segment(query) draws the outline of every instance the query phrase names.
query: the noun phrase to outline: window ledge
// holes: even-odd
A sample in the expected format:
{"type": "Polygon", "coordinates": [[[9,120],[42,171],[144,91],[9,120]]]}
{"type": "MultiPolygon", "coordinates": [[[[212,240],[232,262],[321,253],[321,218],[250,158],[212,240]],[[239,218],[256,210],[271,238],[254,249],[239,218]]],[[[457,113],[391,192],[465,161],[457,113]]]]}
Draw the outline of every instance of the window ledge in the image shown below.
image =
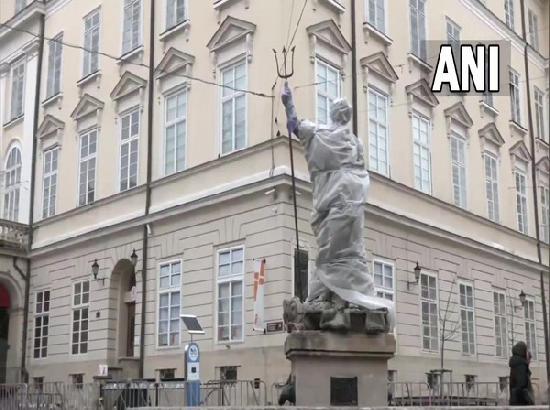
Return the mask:
{"type": "Polygon", "coordinates": [[[24,117],[24,114],[21,114],[20,116],[13,118],[3,125],[4,128],[10,128],[23,121],[24,117]]]}
{"type": "Polygon", "coordinates": [[[128,62],[138,56],[142,56],[143,55],[144,47],[145,46],[141,45],[136,48],[120,56],[120,57],[117,62],[117,64],[123,64],[128,62]]]}
{"type": "Polygon", "coordinates": [[[159,34],[159,40],[161,41],[165,41],[174,35],[180,32],[184,31],[190,27],[190,21],[191,20],[187,19],[176,25],[166,29],[163,33],[159,34]]]}
{"type": "Polygon", "coordinates": [[[523,136],[527,133],[528,130],[514,120],[509,120],[509,124],[510,128],[514,130],[523,136]]]}
{"type": "Polygon", "coordinates": [[[337,10],[338,12],[343,13],[344,13],[346,9],[341,0],[322,0],[322,2],[323,2],[337,10]]]}
{"type": "Polygon", "coordinates": [[[89,74],[77,81],[77,85],[78,87],[82,87],[90,83],[94,80],[98,83],[101,77],[101,73],[99,70],[95,72],[90,74],[89,74]]]}
{"type": "MultiPolygon", "coordinates": [[[[214,4],[213,5],[214,9],[219,9],[228,3],[236,1],[234,0],[214,0],[214,4]]],[[[249,5],[250,0],[246,0],[246,5],[248,9],[249,5]]]]}
{"type": "Polygon", "coordinates": [[[485,101],[481,100],[480,99],[479,105],[480,103],[480,108],[486,113],[494,117],[498,116],[499,114],[499,112],[495,107],[488,104],[485,101]]]}
{"type": "Polygon", "coordinates": [[[43,102],[42,100],[42,105],[44,108],[53,104],[56,103],[60,106],[63,98],[63,94],[62,92],[58,92],[58,93],[52,96],[47,97],[43,102]]]}
{"type": "Polygon", "coordinates": [[[432,66],[422,59],[416,55],[410,52],[407,55],[407,59],[409,63],[409,65],[413,64],[417,66],[422,70],[428,73],[432,71],[432,66]]]}
{"type": "Polygon", "coordinates": [[[393,40],[390,38],[383,32],[379,30],[368,22],[365,21],[363,24],[363,28],[365,35],[365,41],[366,43],[371,36],[375,39],[383,43],[384,45],[389,46],[393,44],[393,40]]]}

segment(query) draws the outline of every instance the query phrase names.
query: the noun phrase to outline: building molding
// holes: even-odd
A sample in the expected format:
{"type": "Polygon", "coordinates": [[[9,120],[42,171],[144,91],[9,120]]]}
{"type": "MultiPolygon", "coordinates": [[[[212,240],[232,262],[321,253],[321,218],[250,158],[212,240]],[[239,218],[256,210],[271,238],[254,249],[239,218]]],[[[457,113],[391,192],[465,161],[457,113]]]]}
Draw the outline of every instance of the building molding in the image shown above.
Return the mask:
{"type": "Polygon", "coordinates": [[[517,163],[520,161],[527,164],[531,161],[531,156],[527,147],[524,141],[518,141],[511,147],[509,151],[512,165],[512,169],[515,169],[517,163]]]}
{"type": "Polygon", "coordinates": [[[473,127],[473,121],[471,117],[465,107],[463,103],[460,101],[445,109],[444,114],[448,122],[455,121],[462,126],[467,129],[473,127]]]}
{"type": "Polygon", "coordinates": [[[147,84],[147,80],[144,79],[135,74],[134,74],[129,71],[125,71],[116,85],[111,92],[110,96],[113,101],[117,101],[132,94],[136,92],[142,93],[147,84]]]}
{"type": "Polygon", "coordinates": [[[79,120],[89,115],[94,114],[98,115],[98,112],[102,110],[104,106],[104,102],[86,93],[79,100],[75,108],[72,112],[70,116],[75,120],[79,120]]]}
{"type": "Polygon", "coordinates": [[[395,70],[389,61],[385,53],[381,51],[362,58],[360,61],[361,66],[363,69],[363,77],[364,85],[368,84],[367,78],[371,73],[380,76],[384,80],[394,85],[399,78],[395,70]]]}
{"type": "Polygon", "coordinates": [[[310,62],[315,63],[318,54],[318,47],[324,47],[334,53],[334,52],[341,57],[340,68],[344,67],[346,62],[346,56],[351,52],[352,48],[349,42],[345,38],[338,26],[333,20],[325,20],[307,27],[306,30],[310,40],[310,62]]]}
{"type": "Polygon", "coordinates": [[[41,147],[48,145],[46,142],[47,141],[53,140],[54,143],[60,146],[62,145],[62,137],[65,126],[65,122],[64,122],[50,114],[46,114],[44,118],[37,131],[37,136],[40,142],[41,147]]]}
{"type": "Polygon", "coordinates": [[[253,50],[252,43],[252,38],[256,28],[255,24],[247,21],[228,16],[220,25],[207,44],[207,47],[213,56],[214,63],[217,64],[217,55],[221,50],[234,45],[237,43],[244,42],[246,47],[247,60],[251,63],[253,50]]]}
{"type": "Polygon", "coordinates": [[[185,74],[190,74],[191,69],[195,61],[195,57],[193,55],[180,51],[174,47],[170,47],[162,59],[155,69],[155,79],[161,79],[168,75],[181,71],[185,74]]]}
{"type": "Polygon", "coordinates": [[[439,100],[432,92],[429,85],[425,79],[421,79],[413,83],[405,86],[405,91],[408,97],[409,112],[412,108],[412,106],[416,100],[426,105],[431,108],[433,108],[439,105],[439,100]]]}
{"type": "Polygon", "coordinates": [[[503,144],[504,146],[505,141],[498,129],[495,122],[490,122],[482,128],[478,130],[478,134],[480,139],[481,149],[481,154],[484,153],[487,143],[493,144],[498,150],[503,144]]]}

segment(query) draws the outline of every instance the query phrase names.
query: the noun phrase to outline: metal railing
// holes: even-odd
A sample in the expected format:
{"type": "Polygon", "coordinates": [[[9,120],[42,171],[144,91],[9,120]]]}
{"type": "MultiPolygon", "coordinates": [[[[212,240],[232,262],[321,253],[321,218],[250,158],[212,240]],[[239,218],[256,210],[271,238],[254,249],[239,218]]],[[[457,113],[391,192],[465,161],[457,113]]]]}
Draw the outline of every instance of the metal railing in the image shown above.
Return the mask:
{"type": "Polygon", "coordinates": [[[0,219],[0,248],[5,247],[20,249],[26,249],[28,242],[29,227],[26,225],[4,219],[0,219]]]}

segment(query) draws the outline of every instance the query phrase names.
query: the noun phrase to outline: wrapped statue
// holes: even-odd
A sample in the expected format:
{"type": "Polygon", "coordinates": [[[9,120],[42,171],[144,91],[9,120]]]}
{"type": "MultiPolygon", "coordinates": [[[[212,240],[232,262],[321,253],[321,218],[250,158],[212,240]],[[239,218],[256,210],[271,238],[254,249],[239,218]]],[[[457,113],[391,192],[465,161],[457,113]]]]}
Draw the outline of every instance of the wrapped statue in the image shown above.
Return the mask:
{"type": "Polygon", "coordinates": [[[365,167],[363,142],[348,129],[352,114],[352,108],[344,98],[333,101],[330,107],[330,125],[322,128],[307,120],[299,121],[290,88],[285,83],[282,100],[286,110],[288,131],[296,135],[304,148],[312,185],[313,209],[311,225],[319,247],[315,271],[309,285],[308,300],[302,304],[299,300],[285,301],[285,321],[289,329],[360,331],[370,333],[390,332],[394,323],[393,304],[389,301],[375,296],[372,277],[369,273],[363,234],[369,175],[365,167]],[[300,318],[298,324],[291,321],[293,315],[300,318]]]}

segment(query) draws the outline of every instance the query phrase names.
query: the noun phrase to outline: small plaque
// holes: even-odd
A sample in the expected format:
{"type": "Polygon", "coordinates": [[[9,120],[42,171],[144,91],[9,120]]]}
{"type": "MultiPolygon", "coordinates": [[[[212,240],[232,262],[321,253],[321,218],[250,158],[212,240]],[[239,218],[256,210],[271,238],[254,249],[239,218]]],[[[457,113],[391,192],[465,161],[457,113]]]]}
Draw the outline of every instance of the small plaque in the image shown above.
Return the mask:
{"type": "Polygon", "coordinates": [[[266,323],[266,333],[274,333],[283,332],[283,322],[281,321],[277,321],[273,322],[270,322],[266,323]]]}
{"type": "Polygon", "coordinates": [[[358,406],[358,381],[357,377],[349,378],[339,378],[331,377],[330,382],[330,396],[331,406],[358,406]]]}

